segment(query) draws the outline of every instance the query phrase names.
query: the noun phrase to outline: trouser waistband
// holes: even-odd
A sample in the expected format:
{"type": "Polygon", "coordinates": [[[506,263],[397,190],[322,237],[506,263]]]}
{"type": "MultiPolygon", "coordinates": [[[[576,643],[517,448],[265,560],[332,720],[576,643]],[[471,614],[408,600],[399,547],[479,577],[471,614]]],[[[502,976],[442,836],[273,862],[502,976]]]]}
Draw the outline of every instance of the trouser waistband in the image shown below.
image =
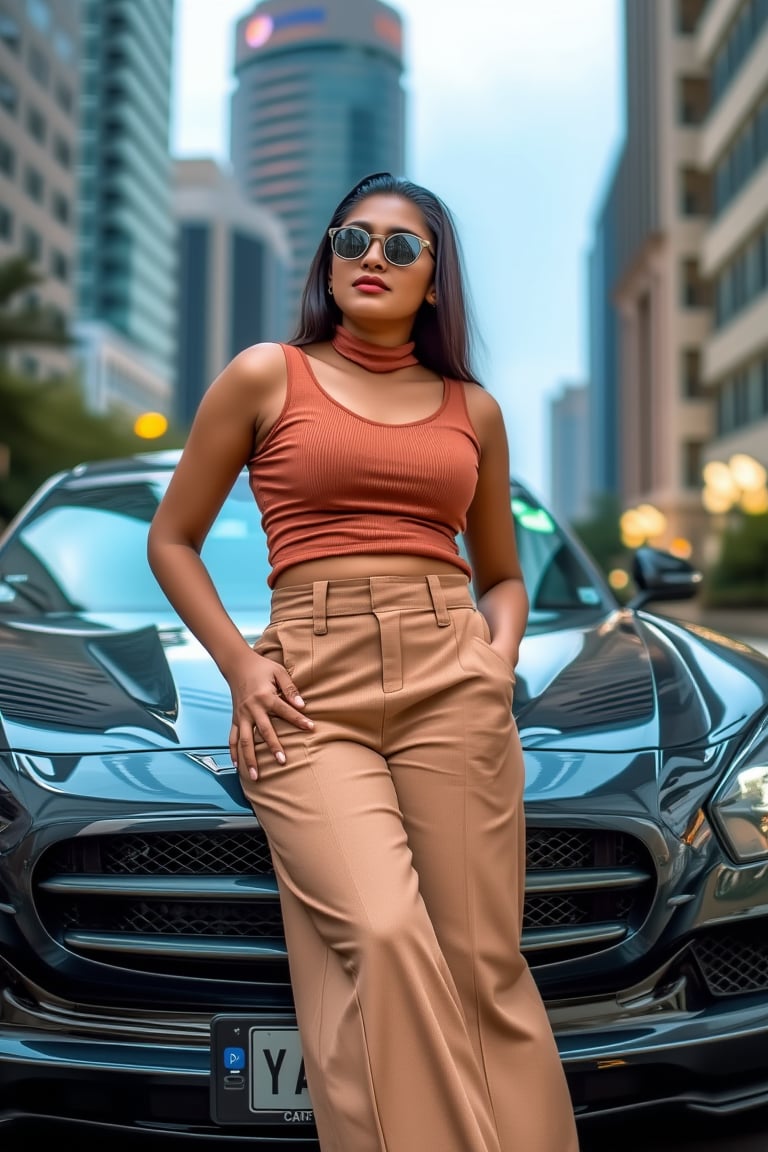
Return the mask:
{"type": "Polygon", "coordinates": [[[459,574],[428,575],[423,577],[382,576],[347,580],[317,581],[310,584],[279,588],[273,591],[271,605],[271,622],[291,619],[312,618],[314,634],[322,635],[327,632],[327,617],[409,610],[429,610],[434,612],[438,626],[443,627],[449,624],[448,609],[475,607],[466,576],[459,574]]]}

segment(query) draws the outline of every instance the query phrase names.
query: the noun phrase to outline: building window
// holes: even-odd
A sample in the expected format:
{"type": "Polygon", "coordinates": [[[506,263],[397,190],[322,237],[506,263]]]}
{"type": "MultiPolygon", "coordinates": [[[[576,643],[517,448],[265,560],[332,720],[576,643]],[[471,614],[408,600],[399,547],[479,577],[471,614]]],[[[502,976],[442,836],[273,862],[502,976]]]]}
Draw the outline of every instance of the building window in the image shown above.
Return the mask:
{"type": "Polygon", "coordinates": [[[768,95],[766,95],[735,137],[726,152],[721,156],[714,171],[714,205],[716,214],[721,212],[752,177],[756,170],[768,157],[768,95]]]}
{"type": "Polygon", "coordinates": [[[71,168],[72,164],[72,152],[70,144],[65,139],[60,136],[56,136],[53,145],[53,153],[55,158],[60,165],[67,170],[71,168]]]}
{"type": "Polygon", "coordinates": [[[69,263],[66,257],[62,253],[53,248],[50,258],[50,267],[52,275],[57,279],[66,283],[69,278],[69,263]]]}
{"type": "Polygon", "coordinates": [[[768,227],[763,229],[758,241],[757,269],[758,285],[758,290],[761,291],[768,289],[768,227]]]}
{"type": "Polygon", "coordinates": [[[701,364],[701,352],[699,348],[684,348],[682,352],[682,393],[687,398],[701,398],[705,393],[702,377],[701,364]]]}
{"type": "Polygon", "coordinates": [[[8,114],[15,115],[18,107],[18,92],[15,86],[4,74],[0,73],[0,106],[4,108],[8,114]]]}
{"type": "Polygon", "coordinates": [[[71,88],[63,82],[60,81],[57,85],[56,92],[56,99],[59,106],[65,113],[72,114],[74,107],[74,96],[71,88]]]}
{"type": "Polygon", "coordinates": [[[764,0],[746,0],[717,51],[712,64],[712,99],[713,105],[719,101],[756,43],[762,32],[763,27],[768,21],[768,3],[764,0]]]}
{"type": "Polygon", "coordinates": [[[29,69],[32,76],[41,86],[47,88],[49,83],[50,75],[50,67],[48,58],[35,46],[32,46],[29,51],[28,59],[29,69]]]}
{"type": "Polygon", "coordinates": [[[683,445],[683,474],[682,479],[684,488],[699,488],[702,483],[703,457],[704,442],[694,441],[686,441],[683,445]]]}
{"type": "Polygon", "coordinates": [[[0,138],[0,172],[10,179],[13,178],[15,171],[15,153],[12,147],[5,141],[0,138]]]}
{"type": "Polygon", "coordinates": [[[736,428],[743,427],[749,423],[749,376],[747,370],[743,369],[736,373],[733,385],[733,400],[734,422],[736,428]]]}
{"type": "Polygon", "coordinates": [[[688,76],[679,78],[678,97],[678,117],[681,124],[688,126],[696,126],[701,124],[707,115],[708,105],[708,82],[706,78],[688,76]]]}
{"type": "Polygon", "coordinates": [[[687,167],[680,169],[680,214],[685,217],[699,217],[708,215],[710,211],[709,179],[707,174],[698,169],[687,167]]]}
{"type": "Polygon", "coordinates": [[[42,238],[34,229],[27,227],[24,232],[23,244],[22,249],[23,253],[31,262],[36,263],[41,262],[42,250],[42,238]]]}
{"type": "Polygon", "coordinates": [[[0,239],[10,242],[13,238],[13,217],[9,209],[0,203],[0,239]]]}
{"type": "Polygon", "coordinates": [[[53,42],[54,50],[59,58],[63,62],[67,64],[71,62],[74,56],[74,46],[71,38],[62,29],[56,29],[53,38],[53,42]]]}
{"type": "Polygon", "coordinates": [[[683,36],[692,35],[696,30],[697,25],[708,0],[677,0],[676,7],[676,25],[678,33],[683,36]]]}
{"type": "Polygon", "coordinates": [[[54,191],[52,195],[52,211],[55,219],[61,224],[66,225],[70,223],[71,214],[70,205],[68,198],[58,191],[54,191]]]}
{"type": "Polygon", "coordinates": [[[39,31],[45,32],[49,29],[51,21],[51,13],[49,5],[46,0],[26,0],[26,6],[28,15],[31,22],[39,31]]]}
{"type": "Polygon", "coordinates": [[[42,202],[44,195],[44,180],[42,174],[36,169],[28,165],[25,171],[24,184],[25,190],[31,199],[39,203],[42,202]]]}
{"type": "Polygon", "coordinates": [[[715,282],[715,326],[720,327],[726,324],[736,315],[751,304],[757,297],[768,289],[768,223],[720,271],[715,282]]]}
{"type": "Polygon", "coordinates": [[[37,108],[30,106],[27,112],[27,127],[30,134],[41,145],[45,143],[47,132],[47,124],[44,116],[37,108]]]}
{"type": "Polygon", "coordinates": [[[17,23],[10,14],[0,13],[0,40],[11,52],[18,53],[20,45],[20,31],[17,23]]]}
{"type": "Polygon", "coordinates": [[[707,283],[701,275],[698,259],[687,258],[682,261],[681,270],[681,302],[684,308],[694,309],[707,307],[709,302],[709,295],[707,283]]]}

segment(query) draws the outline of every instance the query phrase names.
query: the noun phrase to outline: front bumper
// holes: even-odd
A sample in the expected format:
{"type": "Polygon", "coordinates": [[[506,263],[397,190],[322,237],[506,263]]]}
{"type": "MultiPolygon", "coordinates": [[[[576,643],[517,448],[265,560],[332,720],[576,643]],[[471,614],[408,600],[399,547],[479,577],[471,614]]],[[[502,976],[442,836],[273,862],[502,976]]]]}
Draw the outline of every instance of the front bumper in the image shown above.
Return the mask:
{"type": "MultiPolygon", "coordinates": [[[[2,1010],[11,1024],[0,1018],[0,1126],[10,1127],[50,1120],[110,1131],[143,1132],[191,1142],[217,1141],[308,1152],[318,1148],[313,1124],[288,1120],[276,1126],[220,1127],[210,1120],[210,1050],[208,1025],[204,1018],[140,1018],[81,1009],[32,1010],[6,995],[2,1010]]],[[[617,1003],[556,1006],[550,1011],[579,1123],[623,1112],[669,1105],[715,1114],[740,1112],[768,1105],[768,998],[751,996],[717,1003],[697,1012],[678,1007],[680,989],[671,988],[645,1005],[625,1001],[622,1018],[617,1018],[617,1003]]]]}

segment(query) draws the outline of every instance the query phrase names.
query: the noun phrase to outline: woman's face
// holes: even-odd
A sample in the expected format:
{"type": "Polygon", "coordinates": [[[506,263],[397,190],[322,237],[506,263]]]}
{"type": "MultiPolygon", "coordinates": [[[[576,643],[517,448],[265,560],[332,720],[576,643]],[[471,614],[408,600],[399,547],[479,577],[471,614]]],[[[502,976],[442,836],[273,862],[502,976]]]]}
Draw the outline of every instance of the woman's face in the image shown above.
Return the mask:
{"type": "Polygon", "coordinates": [[[355,226],[377,236],[359,257],[344,259],[333,253],[331,258],[330,283],[335,301],[345,318],[365,323],[372,321],[412,321],[424,301],[435,303],[434,277],[435,273],[434,240],[421,211],[413,202],[396,194],[378,193],[359,201],[342,220],[341,227],[355,226]],[[383,238],[402,232],[412,234],[430,243],[432,248],[423,248],[415,261],[408,266],[399,266],[385,258],[383,238]]]}

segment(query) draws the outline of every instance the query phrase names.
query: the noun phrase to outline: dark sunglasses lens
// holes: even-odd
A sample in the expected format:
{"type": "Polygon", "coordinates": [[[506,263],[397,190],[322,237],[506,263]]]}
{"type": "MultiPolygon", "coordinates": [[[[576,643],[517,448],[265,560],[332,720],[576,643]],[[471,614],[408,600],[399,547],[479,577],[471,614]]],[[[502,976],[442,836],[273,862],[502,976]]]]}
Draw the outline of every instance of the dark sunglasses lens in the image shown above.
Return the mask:
{"type": "Polygon", "coordinates": [[[333,249],[340,258],[347,259],[356,259],[363,255],[369,245],[370,237],[362,228],[348,227],[338,230],[333,238],[333,249]]]}
{"type": "Polygon", "coordinates": [[[406,266],[414,262],[421,252],[421,242],[417,236],[407,233],[397,233],[388,237],[384,244],[384,253],[386,258],[390,263],[400,266],[406,266]]]}

